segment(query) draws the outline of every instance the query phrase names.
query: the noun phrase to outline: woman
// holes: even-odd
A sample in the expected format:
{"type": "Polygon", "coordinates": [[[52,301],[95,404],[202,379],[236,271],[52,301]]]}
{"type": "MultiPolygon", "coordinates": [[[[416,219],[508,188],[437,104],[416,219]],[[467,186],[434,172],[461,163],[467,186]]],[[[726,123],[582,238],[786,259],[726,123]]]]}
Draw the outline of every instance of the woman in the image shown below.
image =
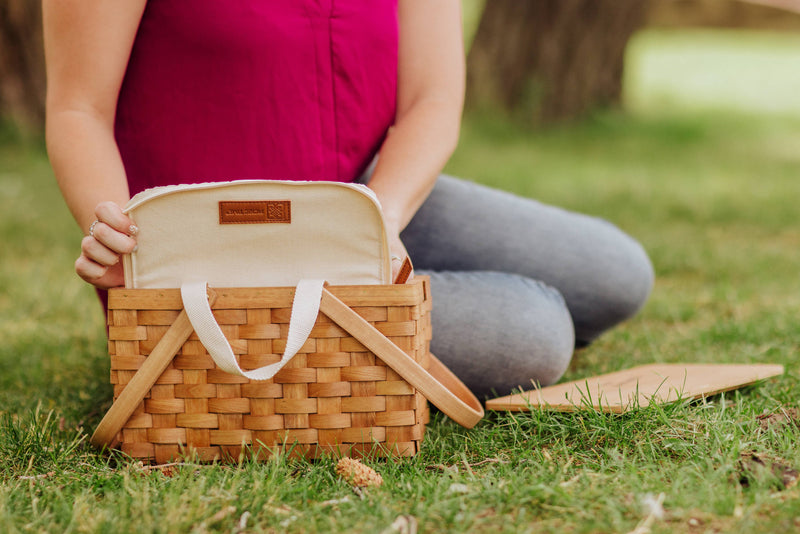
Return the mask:
{"type": "Polygon", "coordinates": [[[389,227],[391,254],[402,259],[409,253],[418,271],[431,275],[434,302],[432,350],[478,394],[507,393],[514,386],[553,383],[564,373],[576,343],[586,343],[642,306],[652,285],[652,267],[640,246],[608,223],[444,176],[438,176],[456,146],[464,91],[464,67],[459,0],[233,0],[132,0],[120,3],[95,0],[43,0],[48,83],[47,145],[58,183],[77,222],[86,234],[75,267],[80,277],[102,290],[122,284],[120,255],[134,250],[137,230],[120,209],[134,193],[151,186],[242,178],[364,181],[378,195],[389,227]]]}

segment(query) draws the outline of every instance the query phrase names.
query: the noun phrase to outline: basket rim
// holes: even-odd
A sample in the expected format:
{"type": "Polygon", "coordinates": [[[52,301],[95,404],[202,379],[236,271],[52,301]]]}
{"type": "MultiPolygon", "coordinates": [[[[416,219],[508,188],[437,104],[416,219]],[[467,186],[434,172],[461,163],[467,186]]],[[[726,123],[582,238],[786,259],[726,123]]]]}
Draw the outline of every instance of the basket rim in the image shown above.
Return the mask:
{"type": "MultiPolygon", "coordinates": [[[[326,287],[331,293],[350,306],[413,306],[429,299],[429,277],[418,275],[405,284],[347,285],[331,285],[326,287]]],[[[255,306],[266,307],[291,307],[295,291],[295,287],[244,287],[226,288],[212,287],[218,298],[211,309],[245,308],[255,306]]],[[[182,309],[181,293],[179,288],[138,289],[126,288],[110,288],[108,292],[108,310],[164,309],[182,309]]]]}

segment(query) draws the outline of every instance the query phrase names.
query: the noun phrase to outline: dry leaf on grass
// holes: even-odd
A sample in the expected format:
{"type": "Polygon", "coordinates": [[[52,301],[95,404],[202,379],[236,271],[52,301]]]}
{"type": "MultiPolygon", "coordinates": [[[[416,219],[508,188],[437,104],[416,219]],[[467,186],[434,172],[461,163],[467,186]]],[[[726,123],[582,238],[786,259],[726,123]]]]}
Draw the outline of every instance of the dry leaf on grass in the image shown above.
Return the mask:
{"type": "Polygon", "coordinates": [[[756,453],[751,451],[746,451],[740,454],[739,460],[741,477],[740,482],[744,485],[749,485],[748,475],[767,470],[774,474],[782,484],[783,489],[789,489],[795,486],[800,478],[800,472],[794,468],[784,459],[760,453],[756,453]]]}
{"type": "Polygon", "coordinates": [[[160,472],[164,477],[171,478],[177,474],[177,468],[182,464],[178,462],[154,465],[144,465],[144,463],[140,461],[133,466],[142,474],[148,474],[152,472],[160,472]]]}
{"type": "Polygon", "coordinates": [[[208,522],[212,524],[220,521],[224,519],[236,511],[236,507],[232,506],[227,506],[216,513],[208,519],[208,522]]]}
{"type": "MultiPolygon", "coordinates": [[[[509,462],[498,458],[488,458],[475,463],[467,463],[466,460],[462,461],[462,465],[466,468],[468,472],[473,473],[472,468],[478,467],[487,464],[492,464],[496,463],[505,464],[509,462]]],[[[426,466],[426,469],[431,470],[438,470],[446,472],[450,472],[459,473],[459,466],[455,464],[447,466],[440,464],[426,466]]]]}
{"type": "Polygon", "coordinates": [[[465,494],[471,492],[468,486],[464,484],[458,483],[452,483],[448,489],[448,493],[465,494]]]}
{"type": "Polygon", "coordinates": [[[665,512],[663,507],[663,503],[665,498],[665,494],[661,493],[657,496],[648,493],[641,497],[641,503],[644,508],[647,515],[637,526],[634,530],[631,531],[627,534],[650,534],[652,525],[655,521],[664,519],[665,512]]]}
{"type": "Polygon", "coordinates": [[[17,478],[20,480],[37,480],[49,478],[55,475],[55,471],[50,471],[44,474],[34,475],[19,475],[17,478]]]}
{"type": "Polygon", "coordinates": [[[777,411],[772,413],[764,413],[757,416],[756,418],[762,431],[766,431],[772,428],[777,429],[789,425],[800,426],[800,411],[796,408],[781,408],[777,411]]]}
{"type": "Polygon", "coordinates": [[[244,531],[247,527],[247,523],[251,515],[249,511],[245,511],[240,517],[237,527],[239,532],[240,531],[244,531]]]}
{"type": "Polygon", "coordinates": [[[396,533],[401,534],[417,534],[418,530],[418,523],[416,517],[409,515],[399,515],[389,527],[382,532],[382,534],[392,534],[396,533]]]}

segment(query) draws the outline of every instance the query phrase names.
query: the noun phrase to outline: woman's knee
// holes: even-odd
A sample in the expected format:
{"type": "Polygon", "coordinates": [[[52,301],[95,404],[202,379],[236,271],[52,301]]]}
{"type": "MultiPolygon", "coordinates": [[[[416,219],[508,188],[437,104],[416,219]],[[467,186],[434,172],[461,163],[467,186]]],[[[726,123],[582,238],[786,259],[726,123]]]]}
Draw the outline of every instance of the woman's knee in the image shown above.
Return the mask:
{"type": "Polygon", "coordinates": [[[547,385],[556,382],[567,369],[574,347],[574,327],[568,310],[560,293],[545,284],[517,275],[487,272],[459,272],[455,273],[433,273],[431,286],[434,305],[432,351],[445,363],[478,395],[506,394],[516,387],[531,388],[534,384],[547,385]]]}
{"type": "Polygon", "coordinates": [[[634,316],[645,304],[652,290],[654,282],[654,269],[649,257],[640,243],[610,224],[613,241],[603,254],[603,258],[595,263],[591,285],[579,299],[571,299],[570,304],[579,343],[588,343],[610,328],[634,316]]]}
{"type": "Polygon", "coordinates": [[[536,309],[525,314],[521,310],[507,323],[509,342],[502,354],[496,357],[505,359],[506,384],[499,383],[495,388],[499,394],[506,394],[516,387],[529,388],[550,385],[558,381],[567,369],[571,360],[575,345],[575,331],[571,315],[560,293],[555,289],[540,282],[522,278],[527,286],[534,285],[519,301],[526,304],[526,310],[536,309]],[[534,295],[543,291],[550,293],[550,298],[547,305],[533,304],[534,295]]]}
{"type": "Polygon", "coordinates": [[[621,291],[619,306],[626,318],[633,316],[642,308],[650,296],[654,283],[655,275],[653,266],[648,254],[638,242],[629,237],[630,242],[627,256],[628,260],[624,268],[625,287],[628,291],[621,291]]]}

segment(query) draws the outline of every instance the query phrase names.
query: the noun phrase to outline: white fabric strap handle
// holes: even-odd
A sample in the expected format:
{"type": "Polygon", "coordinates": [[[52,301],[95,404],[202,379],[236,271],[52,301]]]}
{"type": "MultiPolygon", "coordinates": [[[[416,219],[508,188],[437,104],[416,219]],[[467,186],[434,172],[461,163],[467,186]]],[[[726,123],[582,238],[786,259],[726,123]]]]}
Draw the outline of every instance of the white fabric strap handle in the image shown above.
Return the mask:
{"type": "Polygon", "coordinates": [[[285,351],[280,361],[251,371],[243,371],[238,363],[231,347],[213,316],[208,300],[205,282],[187,282],[182,285],[181,292],[184,307],[191,323],[200,340],[218,367],[228,373],[245,377],[252,380],[267,380],[271,378],[290,361],[307,340],[316,321],[318,315],[324,280],[306,279],[299,282],[295,291],[285,351]]]}

